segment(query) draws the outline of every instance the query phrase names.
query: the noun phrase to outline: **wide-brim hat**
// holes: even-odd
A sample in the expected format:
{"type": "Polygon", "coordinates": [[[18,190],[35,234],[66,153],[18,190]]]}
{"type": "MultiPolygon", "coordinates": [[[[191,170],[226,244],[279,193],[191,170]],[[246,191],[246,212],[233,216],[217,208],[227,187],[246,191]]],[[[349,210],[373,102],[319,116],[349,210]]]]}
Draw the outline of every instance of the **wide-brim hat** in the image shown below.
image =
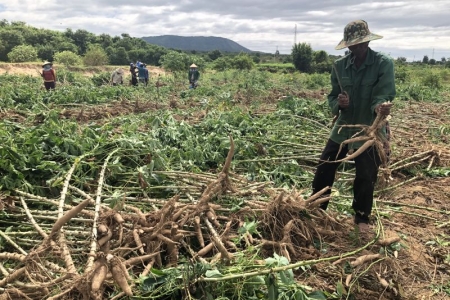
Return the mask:
{"type": "Polygon", "coordinates": [[[192,68],[196,68],[198,67],[194,64],[193,64],[189,67],[192,68]]]}
{"type": "Polygon", "coordinates": [[[48,61],[46,61],[42,64],[42,68],[43,67],[47,65],[53,65],[53,63],[48,61]]]}
{"type": "Polygon", "coordinates": [[[344,30],[344,37],[341,41],[335,48],[337,50],[343,49],[354,45],[366,42],[383,38],[383,36],[375,34],[370,32],[367,22],[363,20],[357,20],[351,22],[347,24],[344,30]]]}

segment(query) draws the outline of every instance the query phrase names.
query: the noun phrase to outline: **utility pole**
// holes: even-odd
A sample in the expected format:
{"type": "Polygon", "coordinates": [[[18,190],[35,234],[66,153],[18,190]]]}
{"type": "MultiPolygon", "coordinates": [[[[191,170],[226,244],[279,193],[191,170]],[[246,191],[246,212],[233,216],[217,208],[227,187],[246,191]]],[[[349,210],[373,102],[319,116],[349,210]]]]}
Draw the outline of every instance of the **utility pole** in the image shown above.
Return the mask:
{"type": "Polygon", "coordinates": [[[297,31],[297,24],[295,24],[294,39],[294,45],[296,45],[296,41],[297,31]]]}
{"type": "Polygon", "coordinates": [[[434,49],[433,47],[432,55],[432,59],[434,59],[434,49]]]}

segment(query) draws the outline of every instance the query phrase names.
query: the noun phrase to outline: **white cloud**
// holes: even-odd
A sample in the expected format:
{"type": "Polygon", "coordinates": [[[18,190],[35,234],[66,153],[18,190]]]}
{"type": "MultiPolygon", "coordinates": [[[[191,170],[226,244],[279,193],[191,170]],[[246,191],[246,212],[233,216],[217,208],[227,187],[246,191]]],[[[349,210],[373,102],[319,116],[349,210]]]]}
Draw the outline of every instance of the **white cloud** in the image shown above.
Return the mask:
{"type": "Polygon", "coordinates": [[[114,36],[126,33],[136,37],[172,34],[186,36],[217,36],[231,39],[252,50],[274,53],[277,49],[282,53],[290,53],[294,41],[310,43],[314,50],[324,50],[332,54],[343,54],[333,49],[342,38],[344,26],[353,19],[363,19],[367,21],[371,30],[385,37],[370,44],[373,49],[391,53],[392,57],[404,56],[410,59],[420,59],[425,55],[432,56],[434,51],[435,58],[450,57],[450,20],[447,15],[449,0],[424,1],[420,0],[390,1],[324,0],[320,1],[300,0],[271,1],[265,2],[257,0],[175,0],[168,2],[164,0],[144,0],[131,2],[123,0],[81,0],[73,1],[51,0],[0,0],[0,19],[11,21],[23,21],[32,26],[63,31],[68,27],[74,30],[84,29],[97,34],[106,33],[114,36]],[[297,37],[293,30],[297,24],[297,37]]]}

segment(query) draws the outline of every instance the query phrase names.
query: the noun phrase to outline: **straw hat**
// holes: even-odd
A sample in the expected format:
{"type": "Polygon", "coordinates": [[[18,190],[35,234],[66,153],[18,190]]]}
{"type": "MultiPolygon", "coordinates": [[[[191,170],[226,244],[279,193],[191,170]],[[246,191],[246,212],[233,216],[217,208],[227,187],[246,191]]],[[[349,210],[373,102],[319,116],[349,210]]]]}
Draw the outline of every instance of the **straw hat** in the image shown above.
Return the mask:
{"type": "Polygon", "coordinates": [[[344,36],[340,43],[334,48],[337,50],[347,48],[347,47],[366,42],[373,40],[381,39],[382,36],[370,32],[367,22],[363,20],[357,20],[351,22],[347,24],[344,30],[344,36]]]}
{"type": "Polygon", "coordinates": [[[53,63],[48,61],[46,61],[42,64],[42,68],[43,67],[47,65],[53,65],[53,63]]]}
{"type": "Polygon", "coordinates": [[[194,64],[193,64],[189,67],[192,68],[196,68],[198,67],[194,64]]]}

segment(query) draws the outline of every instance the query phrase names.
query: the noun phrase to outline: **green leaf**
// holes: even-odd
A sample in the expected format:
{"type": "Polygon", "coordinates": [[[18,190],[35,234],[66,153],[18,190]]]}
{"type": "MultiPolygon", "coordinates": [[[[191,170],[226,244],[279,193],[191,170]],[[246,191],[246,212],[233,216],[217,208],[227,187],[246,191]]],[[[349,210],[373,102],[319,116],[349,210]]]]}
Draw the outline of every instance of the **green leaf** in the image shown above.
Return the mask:
{"type": "Polygon", "coordinates": [[[315,291],[308,294],[308,296],[309,298],[319,300],[327,300],[326,296],[325,295],[322,291],[315,291]]]}
{"type": "Polygon", "coordinates": [[[164,276],[166,275],[163,271],[158,269],[152,268],[151,271],[151,273],[156,275],[159,276],[164,276]]]}
{"type": "Polygon", "coordinates": [[[296,284],[295,283],[295,282],[292,270],[285,270],[287,271],[282,271],[279,273],[281,282],[286,285],[296,284]]]}
{"type": "Polygon", "coordinates": [[[217,269],[213,270],[210,270],[206,271],[205,276],[208,278],[218,278],[223,277],[223,273],[222,275],[217,269]]]}
{"type": "Polygon", "coordinates": [[[337,289],[337,293],[340,295],[346,295],[347,293],[346,289],[345,288],[341,282],[338,282],[336,287],[337,289]]]}
{"type": "Polygon", "coordinates": [[[158,286],[165,283],[168,277],[169,276],[148,276],[141,279],[141,283],[142,289],[144,289],[146,291],[150,291],[154,289],[158,286]]]}

